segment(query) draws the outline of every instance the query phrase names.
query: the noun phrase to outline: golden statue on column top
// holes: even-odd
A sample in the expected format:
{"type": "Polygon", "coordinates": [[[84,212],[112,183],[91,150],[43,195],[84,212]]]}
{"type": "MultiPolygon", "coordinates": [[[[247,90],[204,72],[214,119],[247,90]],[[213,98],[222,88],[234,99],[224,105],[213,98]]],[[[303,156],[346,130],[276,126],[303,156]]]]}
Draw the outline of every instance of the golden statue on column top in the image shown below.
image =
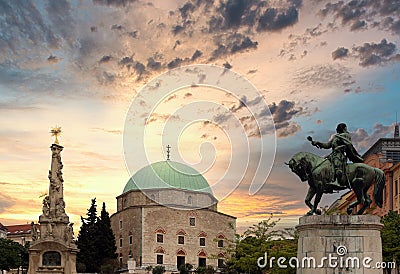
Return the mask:
{"type": "Polygon", "coordinates": [[[55,126],[57,127],[53,127],[50,132],[51,134],[51,136],[55,136],[55,141],[54,143],[58,145],[59,145],[58,136],[60,136],[62,132],[61,129],[61,127],[55,126]]]}

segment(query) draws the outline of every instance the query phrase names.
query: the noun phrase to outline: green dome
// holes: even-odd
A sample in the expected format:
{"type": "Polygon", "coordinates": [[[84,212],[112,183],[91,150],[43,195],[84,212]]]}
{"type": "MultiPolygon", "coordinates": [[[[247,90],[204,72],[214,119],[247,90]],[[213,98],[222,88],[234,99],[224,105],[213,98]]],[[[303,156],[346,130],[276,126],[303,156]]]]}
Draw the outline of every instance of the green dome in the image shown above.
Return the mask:
{"type": "Polygon", "coordinates": [[[143,168],[136,172],[128,181],[123,191],[125,193],[131,190],[135,190],[164,189],[169,188],[187,190],[207,193],[213,195],[213,193],[206,179],[193,168],[184,164],[172,161],[163,161],[154,163],[143,168]]]}

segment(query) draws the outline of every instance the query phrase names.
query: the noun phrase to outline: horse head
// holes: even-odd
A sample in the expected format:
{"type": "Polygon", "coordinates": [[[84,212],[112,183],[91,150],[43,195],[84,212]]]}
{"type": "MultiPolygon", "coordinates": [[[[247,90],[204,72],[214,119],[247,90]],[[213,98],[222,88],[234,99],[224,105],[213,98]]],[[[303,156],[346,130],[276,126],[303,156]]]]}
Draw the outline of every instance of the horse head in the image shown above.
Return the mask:
{"type": "Polygon", "coordinates": [[[304,182],[308,180],[307,169],[307,165],[306,160],[302,157],[298,157],[302,155],[298,154],[295,154],[289,161],[289,163],[285,163],[288,165],[292,172],[294,172],[300,178],[302,182],[304,182]]]}

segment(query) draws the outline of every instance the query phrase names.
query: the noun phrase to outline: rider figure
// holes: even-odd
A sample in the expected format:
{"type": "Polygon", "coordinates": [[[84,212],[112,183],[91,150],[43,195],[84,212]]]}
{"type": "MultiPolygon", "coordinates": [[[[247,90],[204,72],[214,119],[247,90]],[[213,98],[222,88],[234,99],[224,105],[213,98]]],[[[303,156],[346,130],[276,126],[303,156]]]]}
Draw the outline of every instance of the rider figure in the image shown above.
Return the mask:
{"type": "Polygon", "coordinates": [[[335,173],[334,181],[331,184],[331,185],[341,189],[348,187],[350,188],[349,183],[347,179],[343,179],[343,175],[346,171],[347,158],[349,158],[352,162],[357,163],[361,163],[364,161],[352,145],[351,138],[346,125],[347,124],[341,123],[337,125],[336,132],[337,132],[331,140],[326,143],[315,141],[311,141],[312,145],[318,148],[322,148],[327,149],[332,148],[332,152],[329,157],[334,167],[335,173]]]}

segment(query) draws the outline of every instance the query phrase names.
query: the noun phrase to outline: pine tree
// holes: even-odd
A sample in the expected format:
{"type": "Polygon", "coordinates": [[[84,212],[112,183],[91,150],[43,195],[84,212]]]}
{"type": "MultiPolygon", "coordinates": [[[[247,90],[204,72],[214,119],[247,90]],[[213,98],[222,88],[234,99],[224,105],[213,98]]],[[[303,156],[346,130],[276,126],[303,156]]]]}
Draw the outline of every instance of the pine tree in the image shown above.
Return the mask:
{"type": "Polygon", "coordinates": [[[93,198],[91,204],[91,205],[87,213],[87,218],[81,217],[82,224],[78,235],[77,246],[80,250],[77,256],[77,266],[85,266],[83,270],[86,272],[99,272],[100,270],[101,262],[99,254],[99,250],[98,243],[100,238],[101,241],[98,225],[99,220],[97,216],[96,202],[96,198],[93,198]]]}
{"type": "Polygon", "coordinates": [[[111,227],[111,223],[110,219],[109,214],[106,210],[106,206],[103,201],[102,211],[101,212],[100,219],[98,222],[98,227],[100,236],[100,240],[98,243],[99,255],[102,261],[102,264],[109,264],[111,260],[116,259],[117,257],[116,250],[117,250],[115,238],[111,227]]]}

